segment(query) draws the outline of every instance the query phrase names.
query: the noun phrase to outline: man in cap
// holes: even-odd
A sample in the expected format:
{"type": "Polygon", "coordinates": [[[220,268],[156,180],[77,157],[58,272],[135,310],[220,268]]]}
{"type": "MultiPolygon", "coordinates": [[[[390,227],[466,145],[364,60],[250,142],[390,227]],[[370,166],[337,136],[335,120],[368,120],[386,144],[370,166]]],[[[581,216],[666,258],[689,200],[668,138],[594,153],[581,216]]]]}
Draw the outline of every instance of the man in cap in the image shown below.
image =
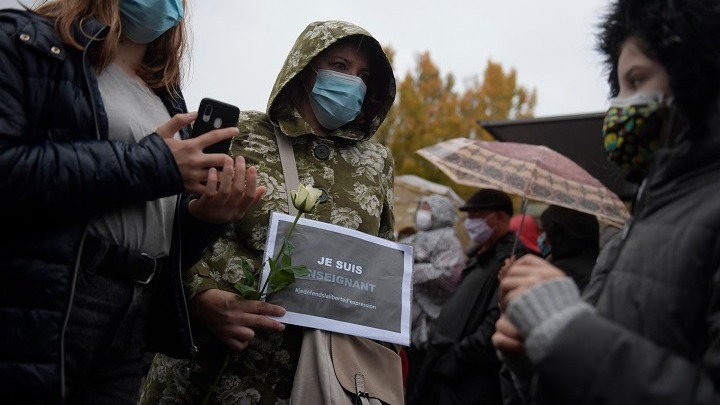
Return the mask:
{"type": "MultiPolygon", "coordinates": [[[[487,189],[474,193],[459,210],[467,212],[465,224],[470,237],[475,244],[468,252],[468,262],[456,291],[447,301],[435,323],[430,339],[430,346],[417,384],[411,388],[409,404],[502,404],[499,374],[501,365],[491,341],[500,312],[498,301],[498,274],[506,259],[510,257],[516,235],[508,228],[513,212],[513,205],[508,195],[499,191],[487,189]]],[[[527,253],[520,246],[517,256],[527,253]]]]}

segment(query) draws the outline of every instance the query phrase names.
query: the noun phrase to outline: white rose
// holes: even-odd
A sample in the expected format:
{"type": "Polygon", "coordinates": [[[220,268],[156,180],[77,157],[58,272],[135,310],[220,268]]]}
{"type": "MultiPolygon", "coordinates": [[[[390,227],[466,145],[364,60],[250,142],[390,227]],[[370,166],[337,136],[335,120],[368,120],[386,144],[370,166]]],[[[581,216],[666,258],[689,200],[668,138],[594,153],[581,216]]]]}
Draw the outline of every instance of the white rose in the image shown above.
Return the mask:
{"type": "Polygon", "coordinates": [[[302,213],[309,213],[313,211],[318,202],[318,198],[322,195],[322,191],[311,186],[305,186],[300,184],[297,190],[291,191],[292,203],[297,210],[302,213]]]}

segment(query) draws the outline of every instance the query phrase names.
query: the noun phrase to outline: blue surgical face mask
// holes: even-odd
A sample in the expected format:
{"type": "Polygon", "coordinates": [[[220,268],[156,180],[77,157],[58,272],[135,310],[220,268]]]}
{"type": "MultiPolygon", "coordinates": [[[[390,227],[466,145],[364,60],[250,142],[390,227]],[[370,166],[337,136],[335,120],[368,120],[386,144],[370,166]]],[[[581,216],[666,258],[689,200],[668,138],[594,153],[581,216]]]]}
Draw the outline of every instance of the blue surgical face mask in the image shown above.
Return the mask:
{"type": "Polygon", "coordinates": [[[356,76],[341,73],[330,70],[320,69],[317,74],[314,86],[309,95],[311,107],[320,125],[329,130],[334,130],[345,124],[354,120],[361,110],[367,88],[362,79],[356,76]]]}
{"type": "Polygon", "coordinates": [[[119,4],[122,27],[122,34],[132,41],[136,43],[144,44],[152,42],[181,21],[183,17],[183,11],[182,0],[121,0],[119,4]]]}

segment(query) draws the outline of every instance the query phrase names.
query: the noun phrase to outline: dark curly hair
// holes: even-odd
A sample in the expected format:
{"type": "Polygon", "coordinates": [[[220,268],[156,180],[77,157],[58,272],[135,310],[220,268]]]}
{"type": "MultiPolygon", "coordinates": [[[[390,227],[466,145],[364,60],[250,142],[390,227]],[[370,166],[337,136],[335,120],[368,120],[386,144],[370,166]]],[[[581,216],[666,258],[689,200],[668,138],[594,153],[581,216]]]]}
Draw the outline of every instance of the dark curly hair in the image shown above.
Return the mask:
{"type": "Polygon", "coordinates": [[[619,87],[617,66],[622,44],[630,37],[637,38],[643,51],[664,66],[669,76],[669,83],[679,110],[687,116],[691,123],[702,124],[709,112],[716,107],[714,102],[720,91],[720,0],[618,0],[613,3],[600,26],[600,32],[598,36],[598,48],[604,55],[612,97],[618,95],[619,87]]]}

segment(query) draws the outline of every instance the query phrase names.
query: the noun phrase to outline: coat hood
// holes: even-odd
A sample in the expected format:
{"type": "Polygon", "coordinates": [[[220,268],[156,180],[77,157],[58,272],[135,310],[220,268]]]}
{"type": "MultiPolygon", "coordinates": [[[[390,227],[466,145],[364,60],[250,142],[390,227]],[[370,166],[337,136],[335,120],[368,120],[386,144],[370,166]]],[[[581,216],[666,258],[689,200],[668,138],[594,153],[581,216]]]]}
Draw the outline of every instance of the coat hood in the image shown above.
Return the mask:
{"type": "Polygon", "coordinates": [[[539,228],[536,221],[532,216],[525,214],[518,214],[511,218],[509,226],[510,230],[516,233],[519,237],[524,246],[532,252],[536,254],[540,253],[537,241],[540,234],[539,228]]]}
{"type": "Polygon", "coordinates": [[[553,260],[584,255],[597,256],[599,249],[599,224],[597,218],[592,215],[560,206],[551,205],[540,215],[540,221],[543,228],[551,245],[553,260]]]}
{"type": "Polygon", "coordinates": [[[432,225],[430,230],[438,229],[442,228],[453,227],[457,217],[455,208],[450,199],[440,195],[429,195],[431,196],[421,198],[420,203],[426,202],[429,206],[432,214],[432,225]]]}
{"type": "Polygon", "coordinates": [[[380,44],[364,29],[348,22],[340,21],[318,21],[310,24],[298,37],[282,67],[274,85],[267,106],[267,113],[273,125],[279,125],[286,135],[293,137],[311,132],[309,125],[301,118],[292,102],[287,102],[291,95],[291,88],[295,87],[300,79],[299,75],[318,54],[343,38],[358,35],[363,36],[363,47],[367,47],[370,58],[372,85],[369,85],[363,106],[367,118],[361,123],[351,123],[331,132],[329,136],[357,140],[369,139],[375,133],[386,117],[395,97],[396,85],[391,65],[380,44]]]}
{"type": "Polygon", "coordinates": [[[675,108],[671,108],[672,118],[670,122],[670,135],[661,145],[655,153],[641,201],[637,202],[636,210],[643,210],[647,214],[662,206],[669,200],[688,192],[688,188],[693,188],[697,186],[688,180],[692,178],[713,177],[720,167],[720,99],[720,95],[714,101],[712,106],[708,106],[706,116],[703,122],[691,124],[687,117],[675,108]]]}

